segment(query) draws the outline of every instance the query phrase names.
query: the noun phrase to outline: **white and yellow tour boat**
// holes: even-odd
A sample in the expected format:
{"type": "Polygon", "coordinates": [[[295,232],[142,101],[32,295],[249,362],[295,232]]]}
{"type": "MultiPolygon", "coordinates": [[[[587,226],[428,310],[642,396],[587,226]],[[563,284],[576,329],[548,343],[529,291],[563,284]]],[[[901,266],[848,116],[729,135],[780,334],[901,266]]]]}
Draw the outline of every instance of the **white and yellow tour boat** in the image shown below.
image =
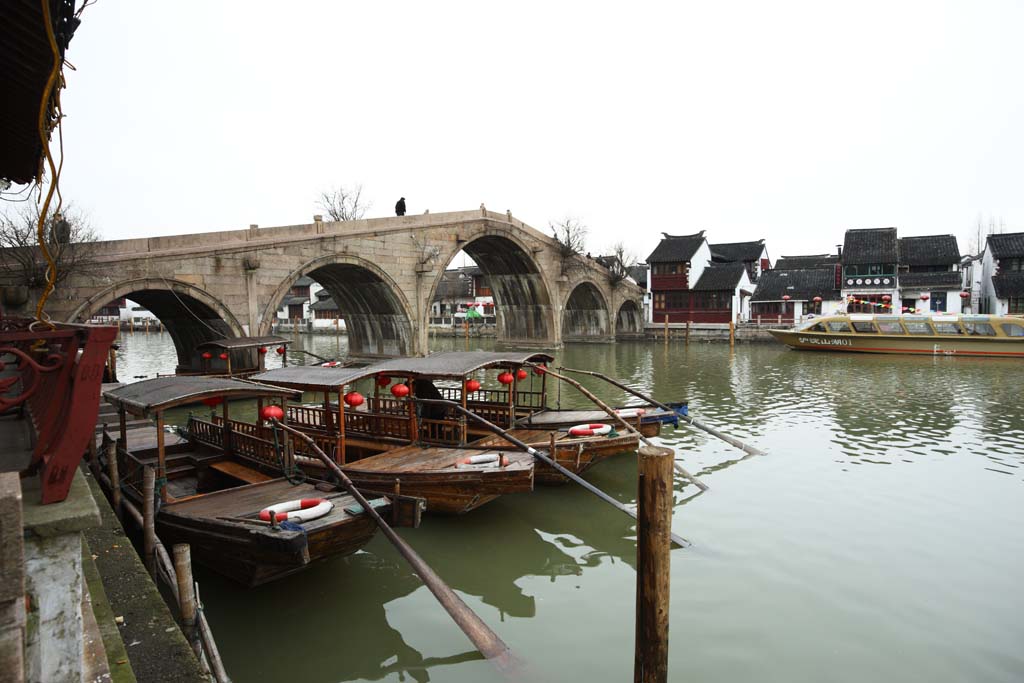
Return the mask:
{"type": "Polygon", "coordinates": [[[943,314],[895,315],[845,314],[826,316],[809,320],[795,330],[768,330],[777,340],[795,349],[803,350],[989,357],[1024,358],[1024,317],[1014,316],[943,314]]]}

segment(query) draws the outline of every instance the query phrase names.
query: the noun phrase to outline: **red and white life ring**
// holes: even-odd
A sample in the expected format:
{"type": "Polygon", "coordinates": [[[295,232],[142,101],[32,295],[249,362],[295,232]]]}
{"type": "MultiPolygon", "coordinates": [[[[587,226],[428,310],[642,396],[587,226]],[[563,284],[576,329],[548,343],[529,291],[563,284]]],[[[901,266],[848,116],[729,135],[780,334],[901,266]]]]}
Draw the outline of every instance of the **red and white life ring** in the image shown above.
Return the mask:
{"type": "Polygon", "coordinates": [[[597,423],[585,424],[573,426],[569,430],[569,435],[577,437],[598,436],[606,435],[610,433],[612,429],[610,425],[597,423]]]}
{"type": "Polygon", "coordinates": [[[318,498],[310,499],[297,499],[273,505],[263,509],[259,513],[259,519],[263,521],[270,521],[270,511],[275,512],[276,521],[286,521],[299,522],[310,521],[328,514],[333,508],[333,503],[326,499],[318,498]]]}
{"type": "Polygon", "coordinates": [[[646,413],[645,409],[641,408],[637,408],[633,409],[620,409],[615,411],[618,416],[622,418],[632,418],[642,416],[646,413]]]}
{"type": "Polygon", "coordinates": [[[320,366],[325,368],[336,367],[342,364],[338,361],[327,361],[323,363],[320,366]]]}

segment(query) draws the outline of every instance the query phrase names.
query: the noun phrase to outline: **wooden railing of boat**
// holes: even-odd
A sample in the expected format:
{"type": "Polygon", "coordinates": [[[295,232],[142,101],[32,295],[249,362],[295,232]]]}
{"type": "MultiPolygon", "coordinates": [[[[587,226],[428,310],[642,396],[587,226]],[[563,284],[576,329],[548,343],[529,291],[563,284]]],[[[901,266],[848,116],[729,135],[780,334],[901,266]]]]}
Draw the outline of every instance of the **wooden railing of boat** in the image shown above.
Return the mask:
{"type": "Polygon", "coordinates": [[[193,416],[189,420],[187,430],[189,440],[218,449],[230,456],[247,460],[274,471],[280,471],[283,463],[284,469],[289,469],[291,465],[290,450],[282,440],[276,447],[271,438],[262,438],[265,434],[257,435],[257,431],[262,429],[253,424],[230,420],[226,430],[222,418],[216,417],[213,423],[193,416]],[[228,447],[223,446],[225,433],[228,437],[228,447]]]}

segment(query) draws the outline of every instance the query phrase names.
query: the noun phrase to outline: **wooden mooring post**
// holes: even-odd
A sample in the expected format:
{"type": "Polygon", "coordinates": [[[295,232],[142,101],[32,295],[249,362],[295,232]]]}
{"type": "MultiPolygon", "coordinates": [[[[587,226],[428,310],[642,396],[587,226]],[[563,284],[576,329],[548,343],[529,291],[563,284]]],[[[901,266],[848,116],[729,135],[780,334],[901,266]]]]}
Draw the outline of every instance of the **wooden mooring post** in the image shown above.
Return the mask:
{"type": "Polygon", "coordinates": [[[112,506],[116,517],[121,520],[122,516],[121,494],[117,458],[117,442],[114,440],[110,440],[105,443],[106,451],[108,476],[110,480],[112,506]]]}
{"type": "Polygon", "coordinates": [[[144,470],[143,477],[143,557],[144,563],[151,576],[156,580],[155,548],[157,543],[155,529],[155,483],[156,473],[154,468],[146,466],[144,470]]]}
{"type": "Polygon", "coordinates": [[[637,551],[636,628],[634,683],[667,683],[670,582],[670,543],[673,482],[673,451],[668,448],[644,446],[639,452],[637,551]]]}
{"type": "Polygon", "coordinates": [[[203,653],[202,641],[198,627],[197,614],[197,605],[193,579],[190,552],[190,546],[186,544],[174,544],[173,549],[173,560],[176,579],[179,607],[182,623],[182,630],[198,659],[203,653]]]}
{"type": "Polygon", "coordinates": [[[664,340],[667,344],[669,337],[669,317],[666,312],[664,315],[664,340]]]}
{"type": "Polygon", "coordinates": [[[688,344],[690,340],[691,322],[690,320],[687,320],[686,326],[685,339],[686,344],[688,344]]]}
{"type": "Polygon", "coordinates": [[[730,319],[729,326],[729,339],[730,347],[733,347],[735,342],[735,323],[730,319]]]}

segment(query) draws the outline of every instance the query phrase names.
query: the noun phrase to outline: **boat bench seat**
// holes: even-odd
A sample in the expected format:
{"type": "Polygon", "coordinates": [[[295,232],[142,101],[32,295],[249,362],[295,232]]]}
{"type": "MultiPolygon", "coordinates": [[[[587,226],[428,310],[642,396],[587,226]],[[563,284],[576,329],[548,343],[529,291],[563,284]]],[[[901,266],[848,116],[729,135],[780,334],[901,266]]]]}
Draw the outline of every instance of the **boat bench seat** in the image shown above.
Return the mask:
{"type": "Polygon", "coordinates": [[[254,469],[236,462],[228,461],[220,461],[208,464],[210,468],[226,475],[250,484],[252,484],[270,481],[274,478],[254,469]]]}

